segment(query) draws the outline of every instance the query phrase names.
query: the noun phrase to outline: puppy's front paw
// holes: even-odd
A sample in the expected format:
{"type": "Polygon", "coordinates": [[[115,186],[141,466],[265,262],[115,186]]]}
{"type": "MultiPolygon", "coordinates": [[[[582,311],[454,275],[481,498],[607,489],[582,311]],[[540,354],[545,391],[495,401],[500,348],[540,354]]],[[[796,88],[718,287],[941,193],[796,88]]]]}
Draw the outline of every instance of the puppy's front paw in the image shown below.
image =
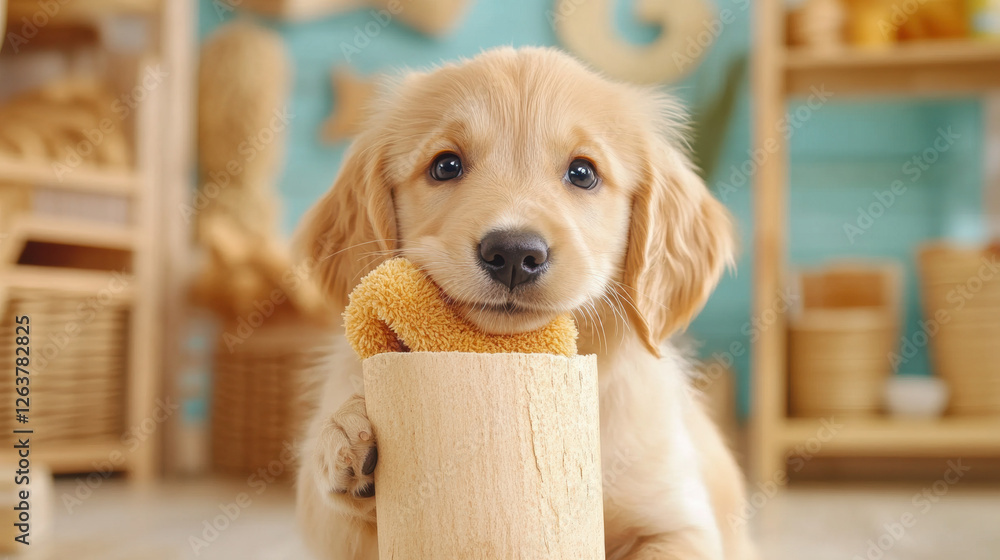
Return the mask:
{"type": "Polygon", "coordinates": [[[373,497],[375,491],[373,474],[378,458],[377,448],[373,430],[366,414],[364,397],[355,395],[327,420],[320,433],[316,458],[320,489],[334,499],[343,498],[358,500],[366,500],[373,497]]]}

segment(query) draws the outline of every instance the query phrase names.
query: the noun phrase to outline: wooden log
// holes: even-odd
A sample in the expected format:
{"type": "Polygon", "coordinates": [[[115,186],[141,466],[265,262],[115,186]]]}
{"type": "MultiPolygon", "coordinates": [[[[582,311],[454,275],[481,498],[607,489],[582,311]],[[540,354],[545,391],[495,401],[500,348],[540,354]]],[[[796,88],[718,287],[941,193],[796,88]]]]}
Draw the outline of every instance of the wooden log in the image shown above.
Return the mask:
{"type": "Polygon", "coordinates": [[[596,358],[592,356],[567,357],[544,354],[413,353],[382,353],[363,361],[367,409],[378,442],[379,460],[375,471],[376,505],[380,557],[410,559],[604,559],[604,544],[596,358]]]}

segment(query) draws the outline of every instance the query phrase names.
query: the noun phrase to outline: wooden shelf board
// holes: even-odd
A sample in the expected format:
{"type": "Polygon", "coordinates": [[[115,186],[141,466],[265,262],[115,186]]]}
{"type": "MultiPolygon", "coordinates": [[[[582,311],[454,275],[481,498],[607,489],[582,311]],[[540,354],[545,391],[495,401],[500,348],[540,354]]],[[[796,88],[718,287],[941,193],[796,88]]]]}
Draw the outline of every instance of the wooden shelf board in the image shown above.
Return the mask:
{"type": "MultiPolygon", "coordinates": [[[[51,17],[60,22],[86,20],[96,20],[112,15],[153,15],[158,8],[160,0],[97,0],[99,1],[67,2],[60,4],[58,13],[51,17]]],[[[11,21],[19,21],[23,17],[32,18],[39,10],[39,4],[33,0],[9,0],[9,16],[11,21]]]]}
{"type": "MultiPolygon", "coordinates": [[[[128,464],[128,452],[116,438],[105,441],[97,440],[78,442],[49,442],[40,441],[31,443],[31,463],[44,465],[57,474],[83,473],[107,469],[109,464],[117,471],[127,470],[128,464]]],[[[0,456],[0,462],[16,462],[17,457],[13,450],[5,449],[0,456]]],[[[32,437],[29,433],[23,437],[32,437]]]]}
{"type": "Polygon", "coordinates": [[[808,453],[827,456],[892,456],[905,457],[928,456],[945,456],[953,454],[965,454],[983,456],[1000,456],[1000,418],[945,417],[940,419],[918,420],[883,418],[835,418],[826,421],[812,418],[787,418],[780,425],[780,440],[788,451],[800,446],[808,453]]]}
{"type": "Polygon", "coordinates": [[[243,0],[238,6],[242,9],[268,16],[283,19],[287,21],[303,21],[354,10],[366,6],[364,0],[337,1],[325,0],[243,0]]]}
{"type": "Polygon", "coordinates": [[[846,47],[835,50],[823,50],[803,48],[788,48],[785,53],[785,67],[791,69],[799,69],[825,67],[899,66],[906,67],[917,67],[940,64],[966,63],[970,62],[999,64],[1000,60],[1000,43],[985,41],[961,40],[963,41],[930,41],[907,43],[881,48],[866,48],[846,47]]]}
{"type": "Polygon", "coordinates": [[[117,278],[114,272],[97,271],[23,265],[16,265],[0,270],[0,287],[6,290],[13,289],[47,289],[75,293],[95,295],[105,290],[117,298],[131,299],[134,295],[134,282],[128,281],[129,276],[121,276],[124,280],[117,278]]]}
{"type": "Polygon", "coordinates": [[[0,248],[0,262],[7,264],[14,264],[28,242],[38,242],[129,251],[134,250],[136,233],[133,229],[125,226],[68,218],[32,215],[24,215],[15,218],[8,237],[0,248]]]}
{"type": "Polygon", "coordinates": [[[44,164],[28,163],[12,159],[8,156],[0,156],[0,182],[14,184],[25,184],[35,186],[48,186],[62,189],[125,195],[132,194],[137,190],[140,183],[138,175],[133,172],[124,171],[103,171],[83,167],[70,170],[60,177],[52,166],[44,164]]]}
{"type": "Polygon", "coordinates": [[[134,248],[137,234],[133,229],[122,225],[108,224],[84,220],[36,215],[18,219],[12,229],[22,229],[25,240],[114,249],[130,250],[134,248]]]}
{"type": "Polygon", "coordinates": [[[1000,43],[984,41],[963,40],[959,41],[929,41],[904,44],[877,49],[865,49],[850,47],[835,50],[785,49],[783,55],[783,63],[786,91],[791,94],[808,94],[813,87],[823,87],[835,94],[898,94],[931,95],[962,93],[977,93],[1000,88],[1000,43]]]}

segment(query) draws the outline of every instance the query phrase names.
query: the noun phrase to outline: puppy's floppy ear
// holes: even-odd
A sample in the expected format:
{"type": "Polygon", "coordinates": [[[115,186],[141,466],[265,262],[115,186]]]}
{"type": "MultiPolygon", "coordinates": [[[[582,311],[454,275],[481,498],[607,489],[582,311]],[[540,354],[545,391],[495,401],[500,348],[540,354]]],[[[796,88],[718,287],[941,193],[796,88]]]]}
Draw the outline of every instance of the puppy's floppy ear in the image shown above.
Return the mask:
{"type": "Polygon", "coordinates": [[[641,338],[650,351],[659,356],[659,345],[674,331],[687,325],[702,307],[726,266],[733,264],[734,236],[732,221],[726,208],[712,196],[685,156],[665,140],[656,138],[649,142],[646,171],[634,196],[624,272],[624,284],[632,303],[629,312],[641,338]]]}
{"type": "Polygon", "coordinates": [[[338,309],[346,306],[349,293],[365,274],[379,265],[396,247],[396,223],[392,189],[385,172],[385,150],[375,129],[369,129],[358,136],[345,155],[344,162],[331,190],[307,213],[297,237],[298,253],[312,264],[312,277],[338,309]]]}

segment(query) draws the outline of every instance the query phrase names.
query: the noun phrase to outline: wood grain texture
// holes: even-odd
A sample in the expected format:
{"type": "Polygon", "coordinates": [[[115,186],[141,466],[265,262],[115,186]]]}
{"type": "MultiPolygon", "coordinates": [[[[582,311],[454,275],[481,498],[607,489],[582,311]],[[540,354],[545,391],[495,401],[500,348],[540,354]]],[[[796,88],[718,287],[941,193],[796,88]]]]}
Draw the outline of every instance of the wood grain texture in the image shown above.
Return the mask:
{"type": "Polygon", "coordinates": [[[364,360],[367,411],[375,429],[380,457],[375,474],[380,557],[414,559],[480,558],[495,559],[604,559],[604,544],[596,358],[592,356],[567,357],[535,354],[385,353],[364,360]]]}

